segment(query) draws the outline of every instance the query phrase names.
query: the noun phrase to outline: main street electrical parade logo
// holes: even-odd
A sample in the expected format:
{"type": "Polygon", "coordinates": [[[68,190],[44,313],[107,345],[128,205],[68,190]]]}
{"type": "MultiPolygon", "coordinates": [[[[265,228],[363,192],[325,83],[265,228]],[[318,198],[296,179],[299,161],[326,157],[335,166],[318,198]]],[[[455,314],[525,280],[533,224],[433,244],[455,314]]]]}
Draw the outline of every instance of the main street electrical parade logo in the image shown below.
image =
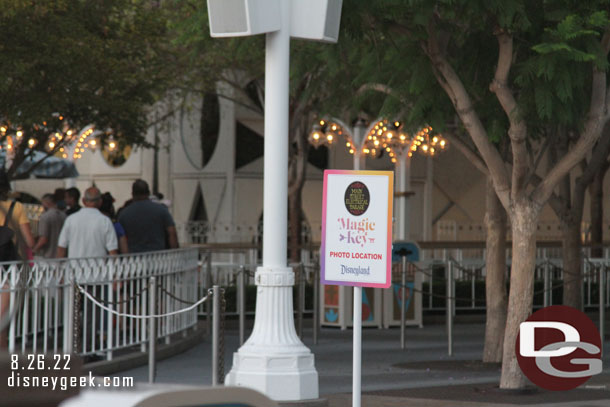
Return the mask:
{"type": "Polygon", "coordinates": [[[359,181],[355,181],[350,184],[347,188],[345,192],[344,198],[345,206],[349,213],[355,216],[359,216],[365,213],[369,206],[370,202],[370,194],[368,189],[365,184],[359,181]]]}
{"type": "Polygon", "coordinates": [[[533,314],[524,322],[520,324],[519,334],[516,341],[516,354],[519,365],[523,373],[535,384],[548,390],[570,390],[583,384],[592,376],[602,372],[601,348],[601,341],[600,334],[595,325],[584,313],[574,308],[566,306],[552,306],[541,309],[533,314]]]}

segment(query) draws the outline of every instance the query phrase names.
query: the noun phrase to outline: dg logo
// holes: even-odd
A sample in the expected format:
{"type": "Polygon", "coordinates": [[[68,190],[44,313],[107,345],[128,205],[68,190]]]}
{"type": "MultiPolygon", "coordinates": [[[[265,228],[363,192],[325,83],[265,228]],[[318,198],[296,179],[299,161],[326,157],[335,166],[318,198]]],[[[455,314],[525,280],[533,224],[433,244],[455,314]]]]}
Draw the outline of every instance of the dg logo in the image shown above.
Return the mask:
{"type": "Polygon", "coordinates": [[[592,376],[602,372],[601,348],[601,340],[599,332],[593,322],[582,312],[574,308],[566,306],[550,306],[537,311],[521,324],[516,343],[516,354],[519,365],[523,373],[535,384],[548,390],[570,390],[583,384],[592,376]]]}

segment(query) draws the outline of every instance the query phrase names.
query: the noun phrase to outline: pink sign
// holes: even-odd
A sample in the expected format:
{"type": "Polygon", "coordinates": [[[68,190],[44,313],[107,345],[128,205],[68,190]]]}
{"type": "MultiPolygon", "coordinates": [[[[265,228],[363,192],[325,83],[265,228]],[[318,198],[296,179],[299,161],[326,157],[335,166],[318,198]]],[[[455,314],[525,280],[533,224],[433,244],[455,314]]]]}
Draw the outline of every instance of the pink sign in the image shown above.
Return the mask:
{"type": "Polygon", "coordinates": [[[393,171],[369,171],[325,170],[324,177],[321,249],[321,280],[322,284],[388,288],[391,284],[391,254],[393,187],[393,171]]]}

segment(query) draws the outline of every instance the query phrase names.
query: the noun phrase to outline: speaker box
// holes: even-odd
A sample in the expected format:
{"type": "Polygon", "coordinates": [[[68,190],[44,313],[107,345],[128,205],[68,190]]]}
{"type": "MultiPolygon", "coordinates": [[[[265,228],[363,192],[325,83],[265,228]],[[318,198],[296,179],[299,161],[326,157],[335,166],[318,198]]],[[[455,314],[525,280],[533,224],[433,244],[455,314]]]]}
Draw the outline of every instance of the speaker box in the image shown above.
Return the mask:
{"type": "Polygon", "coordinates": [[[280,29],[280,15],[279,2],[284,0],[207,0],[211,37],[225,37],[246,36],[259,34],[276,31],[280,29]]]}
{"type": "Polygon", "coordinates": [[[312,40],[334,43],[338,41],[342,4],[342,0],[292,0],[291,23],[291,37],[312,40]]]}

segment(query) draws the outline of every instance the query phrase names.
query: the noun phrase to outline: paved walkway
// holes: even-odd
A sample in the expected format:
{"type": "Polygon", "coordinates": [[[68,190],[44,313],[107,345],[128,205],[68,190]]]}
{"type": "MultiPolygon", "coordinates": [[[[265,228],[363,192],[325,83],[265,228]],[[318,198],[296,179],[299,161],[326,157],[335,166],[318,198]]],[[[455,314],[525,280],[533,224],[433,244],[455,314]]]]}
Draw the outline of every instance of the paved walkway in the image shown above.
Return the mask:
{"type": "MultiPolygon", "coordinates": [[[[400,333],[398,329],[383,330],[363,329],[362,381],[363,391],[363,406],[480,406],[485,405],[502,406],[506,405],[603,406],[610,407],[610,358],[607,354],[604,360],[604,373],[590,380],[587,387],[570,392],[536,392],[528,394],[510,394],[496,389],[500,374],[499,366],[485,366],[474,361],[480,360],[483,346],[484,324],[459,324],[454,326],[454,357],[448,357],[444,324],[407,329],[407,349],[400,350],[400,333]]],[[[351,406],[352,354],[352,330],[324,329],[320,332],[318,345],[312,345],[311,331],[306,331],[304,341],[315,355],[320,381],[320,395],[329,399],[329,407],[351,406]]],[[[158,363],[157,382],[202,385],[211,385],[211,345],[209,339],[182,354],[158,363]]],[[[226,371],[230,369],[233,352],[238,348],[238,333],[232,330],[227,332],[225,361],[226,371]]],[[[118,376],[133,376],[136,382],[147,381],[148,370],[146,366],[123,372],[118,376]]]]}

